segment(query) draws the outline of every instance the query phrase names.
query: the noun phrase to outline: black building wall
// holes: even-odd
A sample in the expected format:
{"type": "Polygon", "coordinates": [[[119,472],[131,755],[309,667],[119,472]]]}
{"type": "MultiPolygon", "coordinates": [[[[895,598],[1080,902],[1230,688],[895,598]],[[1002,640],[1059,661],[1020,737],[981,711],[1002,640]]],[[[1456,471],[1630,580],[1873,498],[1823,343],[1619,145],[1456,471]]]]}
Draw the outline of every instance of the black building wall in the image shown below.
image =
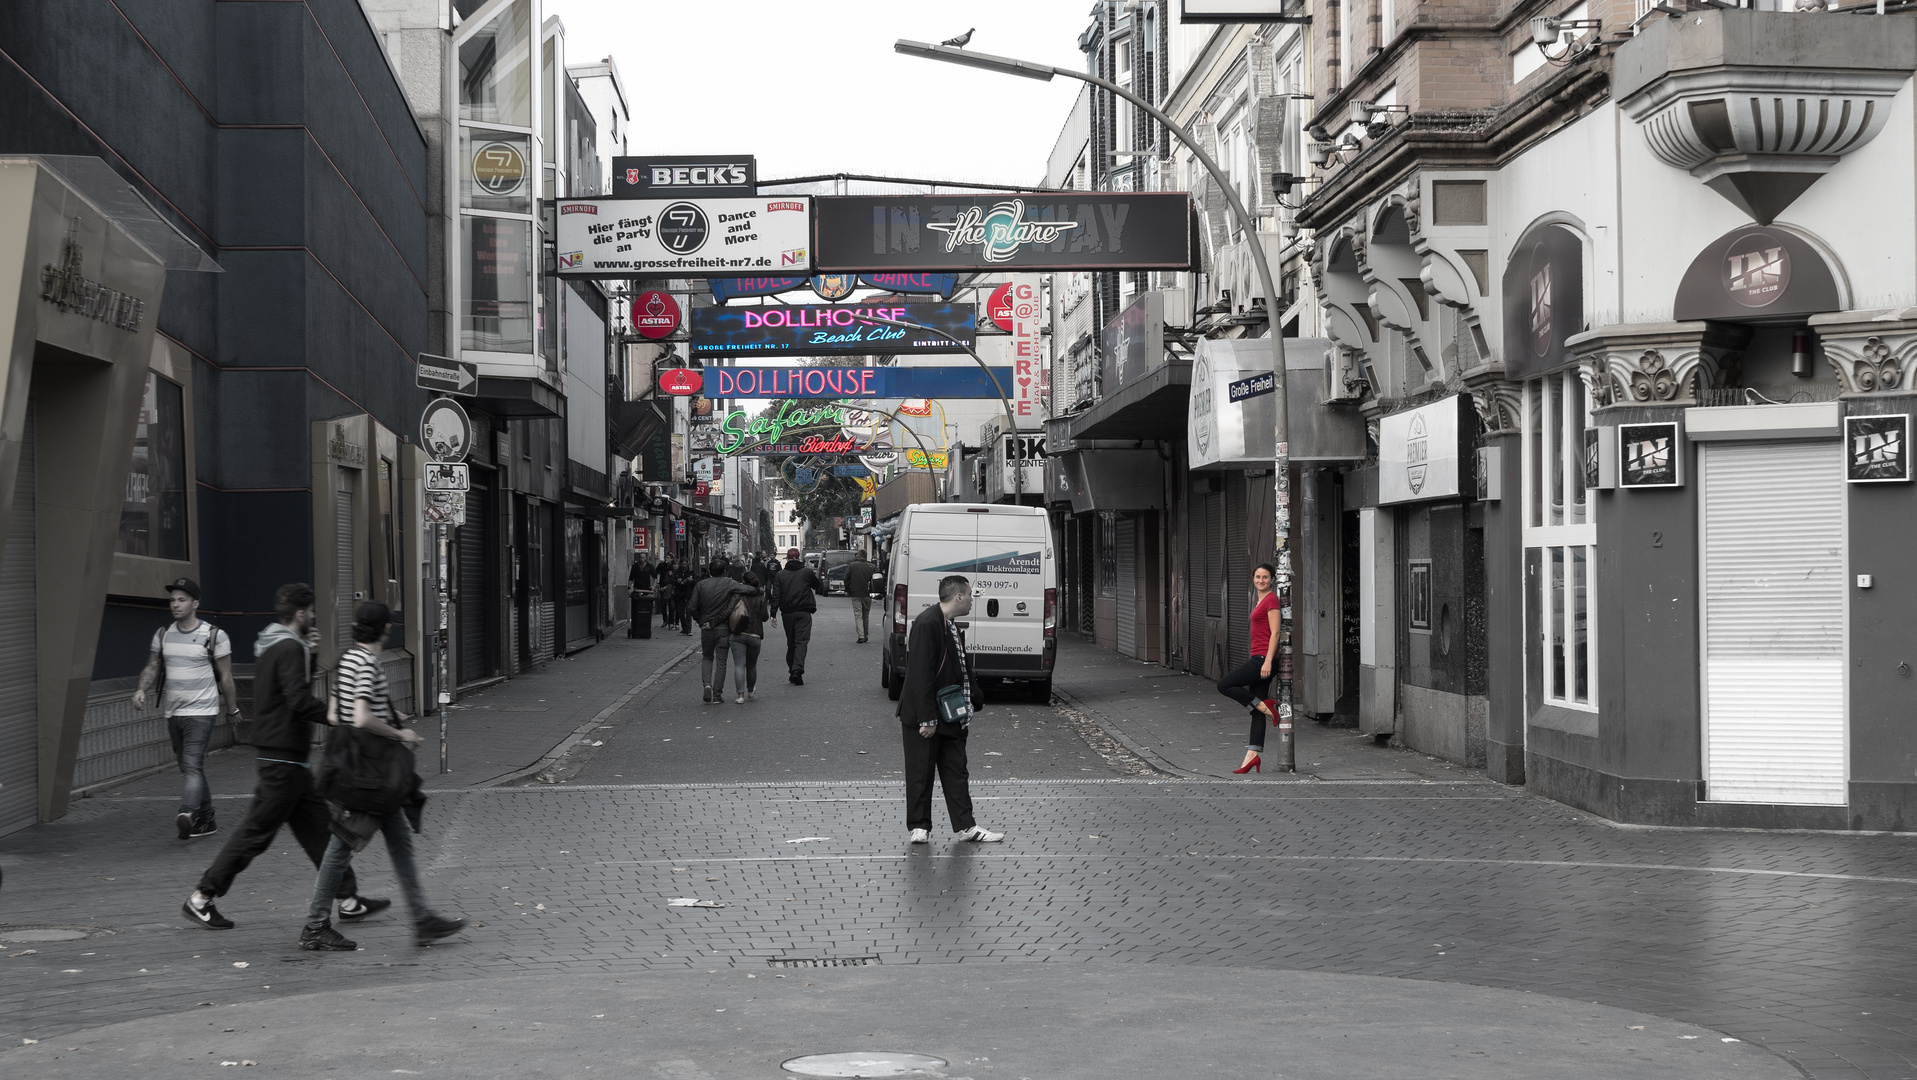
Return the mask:
{"type": "MultiPolygon", "coordinates": [[[[1909,831],[1917,827],[1917,670],[1917,616],[1907,599],[1917,592],[1917,565],[1909,556],[1910,523],[1917,520],[1917,485],[1891,482],[1850,484],[1848,494],[1850,572],[1853,576],[1849,616],[1850,676],[1850,824],[1851,829],[1909,831]],[[1870,589],[1855,588],[1853,575],[1870,574],[1874,580],[1870,589]]],[[[1846,415],[1917,414],[1917,394],[1875,394],[1845,400],[1846,415]]]]}
{"type": "MultiPolygon", "coordinates": [[[[251,3],[202,0],[13,0],[0,10],[0,153],[76,154],[101,157],[223,266],[223,274],[169,273],[158,331],[192,353],[200,568],[206,612],[244,644],[270,616],[272,589],[284,581],[313,579],[309,423],[365,411],[409,441],[426,395],[413,387],[413,356],[427,348],[427,143],[356,0],[251,3]]],[[[164,619],[150,598],[113,598],[103,626],[95,678],[131,675],[142,665],[152,630],[164,619]]]]}

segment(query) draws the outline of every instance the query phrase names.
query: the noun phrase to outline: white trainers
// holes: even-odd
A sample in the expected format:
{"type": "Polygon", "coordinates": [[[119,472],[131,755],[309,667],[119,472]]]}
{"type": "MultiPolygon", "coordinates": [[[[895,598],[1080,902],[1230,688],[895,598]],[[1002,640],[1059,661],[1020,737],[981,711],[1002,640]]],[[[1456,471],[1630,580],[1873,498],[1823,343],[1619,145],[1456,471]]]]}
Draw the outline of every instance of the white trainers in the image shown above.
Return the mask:
{"type": "Polygon", "coordinates": [[[744,704],[746,700],[746,697],[744,693],[739,693],[736,698],[736,704],[744,704]]]}
{"type": "Polygon", "coordinates": [[[920,828],[911,830],[910,837],[910,843],[915,844],[925,844],[929,843],[929,832],[927,829],[920,828]]]}
{"type": "Polygon", "coordinates": [[[1004,838],[1004,834],[990,831],[981,826],[975,826],[956,835],[955,840],[966,842],[989,843],[1001,842],[1004,838]]]}

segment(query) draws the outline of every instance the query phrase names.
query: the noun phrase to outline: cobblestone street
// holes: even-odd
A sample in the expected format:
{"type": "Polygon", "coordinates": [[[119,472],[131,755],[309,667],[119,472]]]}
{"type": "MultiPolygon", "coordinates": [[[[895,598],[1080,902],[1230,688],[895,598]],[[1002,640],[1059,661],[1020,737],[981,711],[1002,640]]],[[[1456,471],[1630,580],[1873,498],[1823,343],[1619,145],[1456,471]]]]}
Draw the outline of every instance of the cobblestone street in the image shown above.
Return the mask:
{"type": "MultiPolygon", "coordinates": [[[[1066,643],[1055,705],[990,704],[969,746],[980,821],[1010,834],[1000,846],[952,844],[940,805],[930,847],[905,844],[897,725],[877,680],[875,646],[855,646],[840,600],[822,605],[805,687],[787,686],[771,630],[754,702],[702,706],[684,637],[611,642],[469,700],[455,716],[469,746],[496,746],[486,774],[507,784],[460,789],[435,780],[420,846],[430,896],[476,925],[445,945],[413,948],[397,911],[347,928],[360,952],[309,955],[294,945],[313,870],[289,840],[245,873],[221,906],[240,926],[216,935],[185,923],[176,910],[215,848],[171,838],[171,774],[78,802],[68,818],[0,839],[0,1035],[0,1075],[199,1077],[222,1061],[258,1060],[262,1075],[310,1076],[367,1065],[439,1076],[496,1075],[779,1076],[778,1062],[797,1053],[895,1048],[944,1056],[949,1076],[1152,1076],[1201,1065],[1207,1075],[1733,1076],[1898,1077],[1917,1075],[1912,837],[1622,829],[1452,766],[1310,724],[1300,735],[1301,778],[1215,779],[1242,746],[1242,723],[1206,684],[1066,643]],[[513,712],[563,690],[580,699],[536,733],[513,712]],[[71,928],[84,938],[31,941],[24,928],[71,928]]],[[[370,894],[398,896],[379,845],[357,859],[370,894]]],[[[215,790],[237,796],[249,762],[229,752],[217,766],[215,790]]],[[[238,825],[243,801],[221,800],[222,827],[238,825]]]]}

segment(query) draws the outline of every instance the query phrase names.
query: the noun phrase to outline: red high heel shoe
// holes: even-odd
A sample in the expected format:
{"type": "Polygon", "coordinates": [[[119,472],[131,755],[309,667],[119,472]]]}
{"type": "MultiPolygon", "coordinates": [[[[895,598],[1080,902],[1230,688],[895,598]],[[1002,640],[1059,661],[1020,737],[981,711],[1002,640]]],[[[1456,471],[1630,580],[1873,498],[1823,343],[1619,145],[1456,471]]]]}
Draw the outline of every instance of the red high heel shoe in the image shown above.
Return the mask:
{"type": "Polygon", "coordinates": [[[1266,707],[1268,718],[1271,724],[1275,726],[1280,725],[1280,720],[1278,704],[1275,699],[1264,699],[1263,703],[1266,707]]]}
{"type": "Polygon", "coordinates": [[[1233,770],[1233,774],[1244,774],[1248,772],[1256,771],[1261,774],[1261,756],[1254,754],[1250,760],[1242,766],[1233,770]]]}

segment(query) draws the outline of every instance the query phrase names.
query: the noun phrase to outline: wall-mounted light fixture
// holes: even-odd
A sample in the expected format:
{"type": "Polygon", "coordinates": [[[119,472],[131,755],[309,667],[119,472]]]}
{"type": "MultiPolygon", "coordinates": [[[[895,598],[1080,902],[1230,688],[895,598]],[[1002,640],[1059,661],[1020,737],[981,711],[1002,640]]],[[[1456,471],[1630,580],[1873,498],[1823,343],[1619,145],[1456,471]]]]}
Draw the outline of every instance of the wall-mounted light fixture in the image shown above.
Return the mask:
{"type": "Polygon", "coordinates": [[[1547,16],[1535,16],[1529,22],[1532,41],[1547,60],[1554,63],[1563,63],[1597,47],[1602,22],[1594,19],[1564,19],[1547,16]],[[1586,31],[1592,32],[1589,41],[1580,41],[1586,31]],[[1562,45],[1563,50],[1554,55],[1550,48],[1562,45]]]}

